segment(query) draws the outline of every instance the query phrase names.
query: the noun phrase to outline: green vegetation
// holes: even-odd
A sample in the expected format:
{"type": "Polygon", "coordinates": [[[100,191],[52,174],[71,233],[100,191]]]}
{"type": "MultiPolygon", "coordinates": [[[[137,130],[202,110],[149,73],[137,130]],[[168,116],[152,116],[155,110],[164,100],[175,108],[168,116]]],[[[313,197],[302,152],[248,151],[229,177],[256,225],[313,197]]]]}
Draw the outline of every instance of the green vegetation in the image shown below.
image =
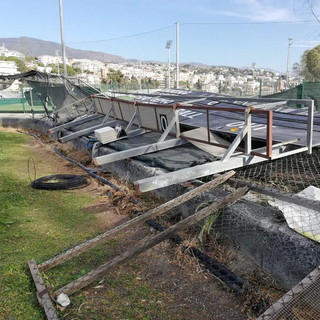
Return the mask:
{"type": "MultiPolygon", "coordinates": [[[[44,261],[58,253],[103,231],[101,225],[92,213],[88,214],[83,208],[94,205],[95,198],[81,191],[54,191],[38,190],[30,188],[30,177],[34,179],[32,165],[28,170],[28,159],[32,157],[35,164],[37,177],[58,173],[56,168],[37,153],[33,153],[26,144],[33,138],[24,134],[0,131],[0,315],[0,319],[39,320],[45,318],[44,312],[39,305],[36,296],[36,291],[27,264],[27,260],[34,259],[39,263],[44,261]]],[[[72,296],[72,305],[65,309],[56,308],[60,319],[125,319],[129,320],[140,319],[169,319],[165,303],[170,299],[170,295],[162,293],[150,287],[149,283],[141,275],[141,265],[134,260],[119,268],[90,288],[87,288],[72,296]]],[[[41,273],[48,287],[59,288],[85,274],[120,253],[121,247],[117,240],[110,239],[106,243],[52,269],[41,273]]]]}
{"type": "MultiPolygon", "coordinates": [[[[86,308],[82,308],[80,312],[76,309],[69,311],[70,318],[75,319],[89,319],[101,319],[106,320],[123,319],[130,320],[141,319],[145,320],[162,319],[171,319],[164,303],[171,297],[160,294],[157,290],[151,289],[145,279],[137,276],[122,274],[111,274],[100,287],[108,286],[108,290],[101,291],[94,297],[84,292],[80,294],[76,297],[78,306],[81,302],[86,301],[90,304],[86,308]]],[[[177,314],[175,317],[180,318],[177,314]]]]}
{"type": "Polygon", "coordinates": [[[299,75],[305,78],[306,81],[315,82],[319,82],[320,80],[320,45],[319,45],[310,50],[305,50],[301,58],[301,59],[300,63],[294,63],[293,68],[294,72],[299,75]]]}
{"type": "Polygon", "coordinates": [[[32,157],[36,164],[38,176],[57,173],[45,160],[37,157],[23,144],[27,143],[31,137],[16,133],[0,132],[0,276],[0,319],[8,319],[6,318],[29,320],[43,319],[43,313],[37,302],[35,291],[27,266],[27,261],[33,258],[39,262],[43,261],[66,248],[92,235],[96,227],[94,215],[89,215],[81,209],[87,205],[93,203],[94,198],[82,193],[57,191],[53,192],[31,189],[28,174],[28,158],[32,157]]]}
{"type": "MultiPolygon", "coordinates": [[[[79,68],[75,68],[69,65],[66,65],[67,75],[70,76],[74,76],[78,74],[81,74],[81,69],[79,68]]],[[[59,66],[59,73],[58,71],[57,64],[50,64],[47,66],[52,68],[51,74],[52,73],[56,74],[60,73],[60,75],[63,71],[63,64],[60,63],[59,66]]]]}
{"type": "Polygon", "coordinates": [[[120,70],[115,70],[111,68],[110,67],[109,71],[106,76],[102,81],[102,83],[108,85],[110,89],[115,91],[118,90],[136,90],[140,88],[145,89],[155,89],[159,87],[160,83],[159,81],[146,77],[142,77],[139,83],[139,81],[136,77],[132,76],[131,78],[126,77],[120,70]]]}

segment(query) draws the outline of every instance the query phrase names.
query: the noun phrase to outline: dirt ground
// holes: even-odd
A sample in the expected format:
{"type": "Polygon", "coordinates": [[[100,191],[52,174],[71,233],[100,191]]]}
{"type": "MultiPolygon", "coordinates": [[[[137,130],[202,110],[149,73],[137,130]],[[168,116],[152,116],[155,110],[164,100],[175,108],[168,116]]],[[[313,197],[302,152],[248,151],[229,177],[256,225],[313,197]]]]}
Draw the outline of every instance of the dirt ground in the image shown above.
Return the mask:
{"type": "MultiPolygon", "coordinates": [[[[134,259],[134,265],[138,265],[137,269],[129,263],[125,264],[113,272],[113,277],[120,277],[124,275],[131,275],[138,279],[143,279],[148,286],[160,293],[161,299],[157,302],[165,312],[165,318],[159,317],[158,319],[168,319],[227,320],[253,319],[253,315],[245,300],[229,290],[218,280],[212,275],[203,269],[196,259],[183,252],[179,247],[168,240],[142,254],[134,259]]],[[[112,182],[125,190],[125,194],[117,192],[93,179],[88,186],[77,191],[91,194],[97,198],[96,204],[83,209],[89,214],[93,214],[98,219],[97,228],[99,232],[109,229],[129,219],[133,211],[145,210],[149,207],[154,207],[162,201],[151,196],[146,204],[139,206],[129,201],[133,197],[138,197],[130,187],[123,182],[109,174],[105,176],[112,182]]],[[[83,170],[56,155],[53,151],[51,146],[53,142],[44,136],[40,136],[44,143],[34,138],[27,147],[57,168],[57,173],[84,174],[83,170]]],[[[94,287],[90,287],[85,291],[86,297],[85,305],[88,310],[92,309],[97,310],[102,298],[110,288],[105,284],[94,287]]],[[[156,231],[152,231],[149,226],[143,225],[138,229],[134,230],[125,236],[127,246],[132,246],[138,241],[156,234],[156,231]]],[[[87,166],[91,166],[90,157],[79,151],[71,151],[64,146],[55,144],[66,154],[87,166]]],[[[86,309],[81,305],[77,307],[77,318],[73,312],[70,319],[89,319],[86,315],[81,316],[81,310],[86,309]]],[[[188,239],[188,233],[184,233],[183,237],[188,239]]],[[[151,319],[142,315],[140,319],[151,319]]],[[[195,234],[191,234],[189,240],[193,238],[195,234]]],[[[66,314],[65,319],[69,319],[66,314]]]]}

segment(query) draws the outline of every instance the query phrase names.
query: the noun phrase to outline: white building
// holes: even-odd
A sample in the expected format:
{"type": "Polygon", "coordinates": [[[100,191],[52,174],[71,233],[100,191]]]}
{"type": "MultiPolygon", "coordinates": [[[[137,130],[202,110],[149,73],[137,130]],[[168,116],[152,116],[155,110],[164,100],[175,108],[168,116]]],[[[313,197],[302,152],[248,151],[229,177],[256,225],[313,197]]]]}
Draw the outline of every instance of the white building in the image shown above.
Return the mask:
{"type": "Polygon", "coordinates": [[[55,64],[62,63],[62,58],[59,56],[43,55],[38,57],[38,61],[42,63],[46,66],[50,64],[55,64]]]}
{"type": "Polygon", "coordinates": [[[18,74],[19,72],[16,63],[13,61],[1,61],[0,59],[0,74],[3,75],[9,75],[18,74]]]}
{"type": "Polygon", "coordinates": [[[10,57],[11,56],[16,57],[20,59],[24,59],[25,57],[25,55],[21,52],[13,50],[8,50],[10,49],[5,48],[4,43],[2,47],[0,47],[0,56],[6,57],[10,57]]]}
{"type": "Polygon", "coordinates": [[[101,73],[101,71],[105,66],[105,64],[103,62],[95,60],[83,59],[72,59],[71,62],[73,67],[76,67],[82,70],[83,71],[87,71],[95,73],[95,74],[100,73],[101,73]]]}

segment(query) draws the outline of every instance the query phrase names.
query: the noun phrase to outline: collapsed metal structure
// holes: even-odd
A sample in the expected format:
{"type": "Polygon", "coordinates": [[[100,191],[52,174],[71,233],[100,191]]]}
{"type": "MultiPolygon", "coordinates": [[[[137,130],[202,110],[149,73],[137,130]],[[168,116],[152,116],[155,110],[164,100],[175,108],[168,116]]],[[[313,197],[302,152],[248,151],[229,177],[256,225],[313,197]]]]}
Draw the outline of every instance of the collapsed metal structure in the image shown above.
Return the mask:
{"type": "Polygon", "coordinates": [[[60,124],[74,119],[83,114],[93,112],[92,103],[86,98],[93,94],[98,94],[100,91],[94,88],[80,79],[73,77],[65,77],[62,75],[48,73],[32,70],[21,74],[9,75],[0,75],[0,89],[10,87],[14,81],[18,80],[27,84],[28,86],[24,92],[26,98],[31,107],[38,105],[42,106],[47,116],[52,117],[55,124],[60,124]]]}
{"type": "MultiPolygon", "coordinates": [[[[211,156],[206,163],[193,165],[180,170],[169,171],[157,170],[155,175],[135,181],[137,188],[142,192],[161,188],[236,168],[276,159],[304,152],[311,154],[313,148],[320,145],[320,112],[314,112],[313,100],[296,100],[245,98],[235,98],[211,94],[178,90],[168,90],[149,95],[120,93],[118,98],[99,94],[84,95],[73,102],[58,106],[54,114],[54,127],[48,131],[57,134],[61,142],[67,142],[82,137],[79,141],[90,141],[94,161],[99,165],[106,166],[114,162],[169,149],[179,150],[184,157],[184,149],[187,144],[194,145],[196,150],[202,150],[211,156]],[[120,134],[106,142],[99,141],[95,131],[106,128],[115,128],[121,126],[120,134]],[[113,145],[128,140],[126,150],[97,155],[96,151],[105,144],[113,143],[113,145]],[[137,138],[146,137],[150,131],[159,136],[156,142],[133,147],[137,138]],[[73,116],[64,118],[59,115],[60,109],[65,116],[73,112],[73,116]],[[300,107],[291,109],[291,105],[300,107]]],[[[257,242],[268,243],[268,250],[265,254],[268,260],[277,247],[285,261],[284,250],[275,239],[282,225],[264,238],[262,228],[256,228],[249,224],[240,228],[236,216],[229,213],[230,221],[226,219],[215,227],[217,232],[220,228],[226,236],[235,236],[236,241],[246,233],[246,242],[252,244],[256,252],[257,242]],[[250,232],[255,236],[248,236],[250,232]]],[[[319,282],[319,267],[310,276],[311,281],[302,280],[300,290],[293,289],[263,315],[261,319],[280,319],[284,313],[288,314],[294,309],[301,296],[305,293],[309,298],[311,307],[318,306],[316,292],[319,282]]],[[[58,319],[40,273],[48,267],[81,252],[82,244],[53,258],[55,262],[51,265],[52,259],[39,265],[34,261],[29,261],[29,267],[37,288],[39,302],[45,308],[48,318],[58,319]]],[[[302,223],[310,220],[311,214],[309,210],[319,211],[319,202],[277,190],[276,194],[271,188],[253,184],[251,180],[246,186],[256,192],[303,206],[302,211],[307,215],[299,216],[302,223]]],[[[301,253],[309,250],[310,256],[318,257],[309,239],[301,244],[299,239],[287,233],[283,241],[298,254],[292,254],[292,260],[297,260],[301,253]],[[295,242],[302,245],[295,248],[295,242]]],[[[69,294],[94,281],[96,275],[104,273],[107,269],[103,266],[94,273],[80,278],[55,292],[55,297],[64,291],[69,294]]],[[[257,214],[258,210],[253,214],[258,221],[265,217],[257,214]]],[[[303,264],[313,264],[314,260],[308,261],[302,256],[303,264]]],[[[295,265],[290,262],[288,268],[297,272],[295,265]]],[[[271,220],[266,220],[265,225],[269,232],[271,220]]],[[[240,210],[235,210],[240,213],[243,221],[244,212],[240,210]]],[[[50,99],[50,92],[46,90],[47,98],[50,99]]],[[[246,253],[250,255],[250,246],[246,253]]],[[[90,245],[96,241],[89,240],[90,245]]],[[[278,261],[278,255],[273,259],[278,261]]]]}
{"type": "Polygon", "coordinates": [[[136,136],[151,131],[160,133],[158,142],[93,158],[98,165],[105,165],[109,163],[184,145],[190,143],[214,156],[215,160],[207,163],[172,172],[165,172],[160,175],[146,178],[134,182],[138,189],[143,192],[160,188],[225,171],[306,151],[311,154],[313,147],[320,144],[320,113],[314,113],[314,105],[312,100],[286,100],[250,98],[234,98],[205,93],[200,94],[181,90],[171,90],[157,93],[153,95],[139,95],[130,100],[102,95],[94,95],[89,98],[93,103],[96,113],[56,127],[50,130],[51,134],[64,130],[93,119],[99,115],[104,116],[99,124],[71,132],[63,133],[59,141],[66,142],[84,135],[93,134],[94,130],[105,127],[114,127],[118,125],[125,125],[124,131],[125,135],[112,140],[123,139],[132,139],[136,136]],[[295,110],[289,106],[298,104],[304,108],[295,110]]]}

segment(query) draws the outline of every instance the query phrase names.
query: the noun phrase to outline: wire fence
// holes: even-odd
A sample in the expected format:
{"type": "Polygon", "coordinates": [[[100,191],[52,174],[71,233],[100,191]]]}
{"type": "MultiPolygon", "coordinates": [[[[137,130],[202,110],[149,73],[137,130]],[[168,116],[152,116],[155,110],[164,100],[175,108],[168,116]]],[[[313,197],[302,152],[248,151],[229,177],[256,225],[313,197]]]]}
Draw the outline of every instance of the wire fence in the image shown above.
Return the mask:
{"type": "MultiPolygon", "coordinates": [[[[253,319],[261,315],[259,319],[274,319],[307,320],[320,318],[318,289],[319,291],[320,239],[319,196],[318,192],[320,173],[320,150],[315,148],[312,155],[300,154],[238,170],[235,176],[213,191],[213,198],[202,206],[197,208],[197,212],[204,210],[247,184],[251,189],[243,199],[224,209],[217,211],[205,220],[200,233],[198,227],[182,233],[178,236],[173,233],[170,239],[181,248],[176,255],[184,254],[191,256],[190,261],[197,261],[197,267],[213,275],[215,279],[235,294],[236,301],[242,304],[242,312],[253,319]]],[[[154,319],[169,319],[165,306],[170,306],[174,297],[166,299],[163,294],[152,287],[143,274],[136,259],[126,260],[132,247],[138,244],[142,246],[135,252],[140,252],[150,240],[171,228],[174,217],[163,215],[148,225],[161,232],[150,234],[149,228],[141,226],[137,229],[127,229],[120,232],[121,226],[115,229],[118,235],[112,236],[113,231],[106,231],[108,239],[101,235],[88,241],[89,246],[76,245],[62,253],[61,265],[55,266],[50,259],[46,263],[37,265],[54,299],[48,319],[105,319],[108,315],[110,319],[147,317],[154,319]],[[114,268],[121,259],[127,262],[125,266],[114,268]],[[104,270],[115,270],[106,276],[104,270]],[[65,256],[71,256],[67,260],[63,260],[65,256]]],[[[133,213],[136,203],[133,198],[121,196],[115,192],[114,204],[120,208],[126,203],[131,206],[129,211],[133,213]]],[[[143,258],[142,263],[147,264],[149,259],[159,259],[159,251],[143,258]]],[[[193,262],[188,267],[195,268],[193,262]]],[[[42,296],[41,305],[45,304],[42,296]]],[[[202,200],[197,198],[200,205],[202,200]]]]}
{"type": "Polygon", "coordinates": [[[305,278],[295,286],[286,294],[278,301],[273,305],[264,313],[257,320],[276,320],[293,319],[310,320],[319,319],[320,313],[320,294],[319,296],[320,288],[320,266],[313,271],[305,278]]]}
{"type": "MultiPolygon", "coordinates": [[[[253,219],[259,219],[256,223],[248,224],[243,222],[240,217],[235,215],[233,220],[221,220],[217,230],[236,239],[245,252],[272,277],[283,288],[292,289],[258,319],[284,319],[303,320],[318,319],[320,316],[319,301],[320,228],[320,148],[314,148],[312,154],[302,153],[241,169],[237,173],[237,178],[248,183],[252,186],[252,191],[247,194],[246,199],[251,202],[249,216],[254,213],[253,219]],[[255,189],[256,184],[260,187],[255,189]]],[[[267,304],[272,305],[275,301],[269,300],[267,304]]],[[[242,218],[248,214],[245,212],[241,212],[242,218]]]]}

